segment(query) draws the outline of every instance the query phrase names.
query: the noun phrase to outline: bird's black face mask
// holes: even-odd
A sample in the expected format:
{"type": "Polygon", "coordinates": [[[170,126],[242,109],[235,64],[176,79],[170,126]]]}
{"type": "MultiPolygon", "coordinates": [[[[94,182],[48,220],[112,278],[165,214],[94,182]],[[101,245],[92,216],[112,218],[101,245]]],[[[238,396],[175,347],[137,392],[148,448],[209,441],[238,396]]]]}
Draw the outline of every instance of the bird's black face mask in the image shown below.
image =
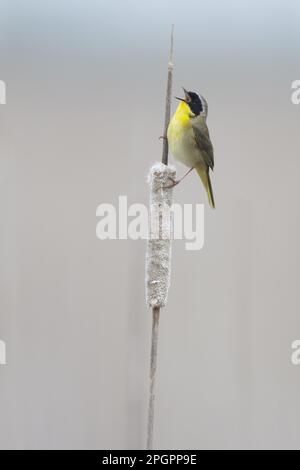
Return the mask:
{"type": "Polygon", "coordinates": [[[202,102],[200,98],[197,93],[196,93],[189,91],[190,92],[186,92],[186,102],[189,106],[193,114],[195,114],[197,117],[203,111],[203,107],[202,102]]]}
{"type": "Polygon", "coordinates": [[[182,98],[176,97],[176,99],[180,100],[186,103],[190,108],[193,114],[196,116],[200,115],[200,114],[203,110],[203,105],[201,100],[198,94],[194,92],[190,91],[188,91],[184,88],[183,88],[185,96],[185,98],[182,98]]]}

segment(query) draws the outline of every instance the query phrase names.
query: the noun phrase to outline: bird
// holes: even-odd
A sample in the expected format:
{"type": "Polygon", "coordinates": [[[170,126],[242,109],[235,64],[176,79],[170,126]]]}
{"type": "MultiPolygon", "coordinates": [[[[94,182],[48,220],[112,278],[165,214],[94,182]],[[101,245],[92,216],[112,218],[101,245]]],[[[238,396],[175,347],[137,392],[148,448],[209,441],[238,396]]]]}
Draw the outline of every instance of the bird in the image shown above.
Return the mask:
{"type": "Polygon", "coordinates": [[[184,98],[176,97],[180,102],[175,112],[170,121],[167,131],[167,138],[171,152],[175,160],[179,161],[189,167],[189,170],[179,181],[173,180],[171,186],[175,186],[181,181],[195,168],[207,193],[209,203],[212,208],[215,208],[215,204],[209,171],[214,169],[214,152],[206,122],[208,111],[208,106],[207,102],[203,96],[195,92],[184,89],[184,98]]]}

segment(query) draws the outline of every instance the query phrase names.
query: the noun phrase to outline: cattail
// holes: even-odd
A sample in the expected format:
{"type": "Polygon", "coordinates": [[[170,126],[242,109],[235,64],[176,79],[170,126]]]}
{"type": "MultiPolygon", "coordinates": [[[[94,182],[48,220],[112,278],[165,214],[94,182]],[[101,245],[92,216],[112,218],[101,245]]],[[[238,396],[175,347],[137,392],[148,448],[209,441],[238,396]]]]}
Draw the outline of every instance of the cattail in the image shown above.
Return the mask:
{"type": "Polygon", "coordinates": [[[150,190],[150,231],[146,255],[146,302],[152,309],[152,330],[151,345],[150,368],[150,384],[148,414],[147,439],[147,449],[153,449],[154,404],[155,398],[155,384],[157,361],[158,329],[159,323],[160,309],[166,305],[170,281],[172,224],[171,211],[173,191],[171,184],[176,175],[175,169],[168,166],[168,150],[167,131],[170,119],[171,98],[173,71],[173,27],[172,25],[170,55],[168,66],[168,72],[163,143],[162,163],[156,163],[150,170],[149,178],[150,190]]]}
{"type": "Polygon", "coordinates": [[[149,229],[149,238],[147,243],[146,260],[146,302],[149,307],[153,307],[160,308],[166,306],[170,281],[171,259],[171,242],[173,230],[172,225],[172,215],[171,208],[173,200],[173,188],[170,183],[175,179],[176,173],[175,169],[161,163],[157,163],[151,167],[148,180],[150,185],[150,206],[149,229]]]}

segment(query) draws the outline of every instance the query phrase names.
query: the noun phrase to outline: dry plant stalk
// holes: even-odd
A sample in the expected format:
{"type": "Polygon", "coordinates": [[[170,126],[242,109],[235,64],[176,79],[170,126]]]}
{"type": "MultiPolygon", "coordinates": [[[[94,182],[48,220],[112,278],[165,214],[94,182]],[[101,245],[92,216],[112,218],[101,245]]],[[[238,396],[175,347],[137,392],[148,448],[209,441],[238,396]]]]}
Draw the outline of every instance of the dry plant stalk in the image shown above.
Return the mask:
{"type": "MultiPolygon", "coordinates": [[[[146,261],[146,299],[147,303],[152,309],[152,329],[151,346],[150,369],[150,383],[148,413],[147,438],[147,450],[153,450],[154,411],[155,399],[155,386],[157,362],[158,329],[159,325],[160,309],[166,304],[170,280],[171,256],[171,240],[172,234],[170,218],[166,221],[160,213],[159,220],[159,238],[153,239],[149,238],[147,246],[146,261]],[[163,238],[164,233],[169,233],[169,237],[163,238]]],[[[173,189],[167,187],[170,183],[170,178],[175,178],[176,174],[173,168],[168,167],[168,148],[167,131],[170,119],[172,83],[173,77],[173,35],[174,27],[172,24],[170,53],[168,67],[168,72],[166,98],[164,132],[163,141],[162,164],[156,164],[151,168],[149,178],[150,188],[150,206],[156,208],[171,207],[172,201],[173,189]]]]}

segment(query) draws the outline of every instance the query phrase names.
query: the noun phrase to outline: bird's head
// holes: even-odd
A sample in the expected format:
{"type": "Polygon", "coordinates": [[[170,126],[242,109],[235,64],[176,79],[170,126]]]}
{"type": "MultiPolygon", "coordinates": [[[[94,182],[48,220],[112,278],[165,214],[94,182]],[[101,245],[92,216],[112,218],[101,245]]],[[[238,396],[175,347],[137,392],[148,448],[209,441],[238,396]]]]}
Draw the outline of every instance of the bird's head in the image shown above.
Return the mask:
{"type": "Polygon", "coordinates": [[[201,116],[199,115],[206,117],[207,115],[208,110],[208,106],[206,101],[204,97],[199,94],[195,93],[197,92],[187,91],[184,87],[183,89],[185,97],[184,98],[176,97],[175,98],[187,104],[191,112],[196,116],[201,116]]]}

